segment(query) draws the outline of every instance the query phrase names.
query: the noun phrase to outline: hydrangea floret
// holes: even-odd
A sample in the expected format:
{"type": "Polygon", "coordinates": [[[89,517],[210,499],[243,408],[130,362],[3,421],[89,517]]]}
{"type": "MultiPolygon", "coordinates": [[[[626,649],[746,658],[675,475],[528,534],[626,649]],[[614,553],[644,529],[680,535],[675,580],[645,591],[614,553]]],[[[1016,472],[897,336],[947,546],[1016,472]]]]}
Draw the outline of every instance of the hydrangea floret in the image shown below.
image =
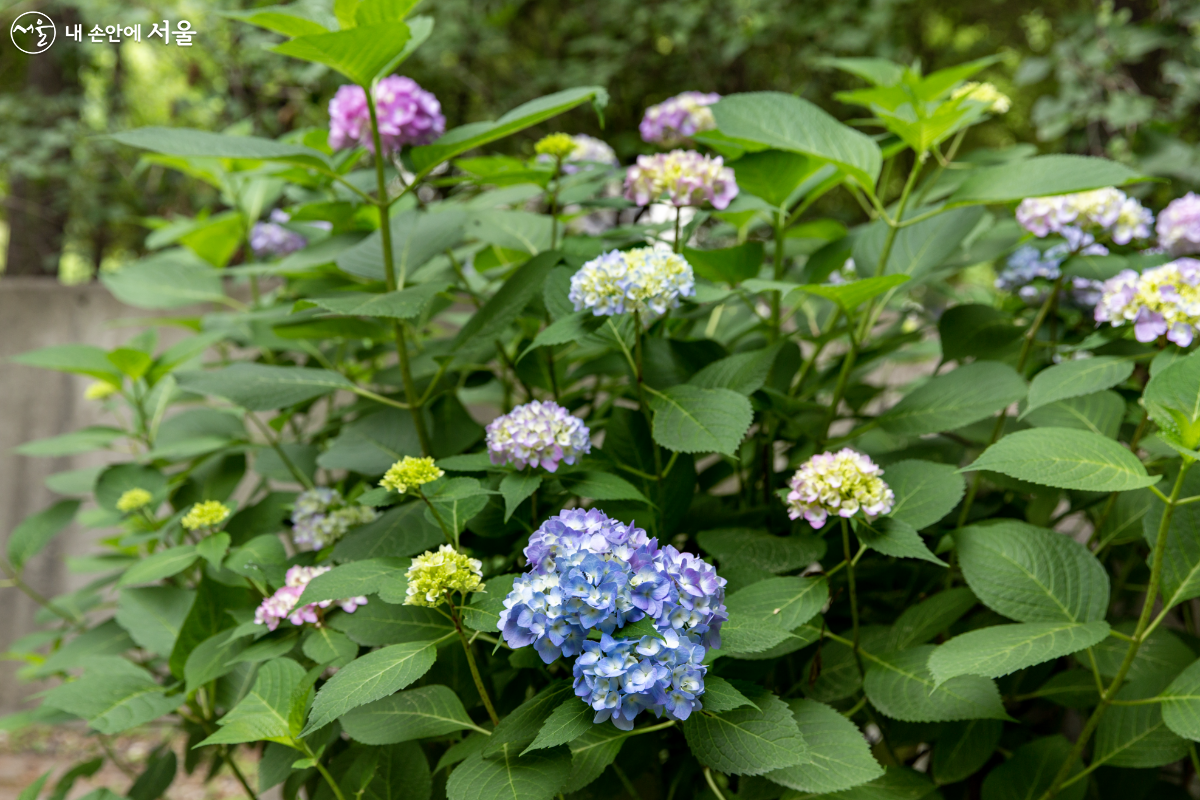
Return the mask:
{"type": "Polygon", "coordinates": [[[231,510],[221,502],[212,500],[195,503],[180,522],[186,530],[193,531],[204,528],[213,528],[219,525],[229,517],[231,510]]]}
{"type": "MultiPolygon", "coordinates": [[[[1061,265],[1072,254],[1093,255],[1105,255],[1109,252],[1104,246],[1096,243],[1091,235],[1076,228],[1067,228],[1062,232],[1067,241],[1052,246],[1044,251],[1031,245],[1024,245],[1013,252],[995,281],[996,289],[1014,292],[1027,303],[1040,303],[1049,291],[1044,285],[1038,286],[1037,281],[1056,281],[1061,275],[1061,265]]],[[[1063,299],[1069,304],[1079,308],[1091,309],[1099,299],[1104,285],[1099,281],[1080,277],[1072,277],[1064,286],[1063,299]]]]}
{"type": "Polygon", "coordinates": [[[450,593],[459,592],[465,595],[486,590],[482,579],[482,562],[459,552],[451,545],[445,544],[436,551],[428,551],[412,559],[411,565],[406,574],[407,583],[405,604],[432,607],[440,605],[450,593]]]}
{"type": "Polygon", "coordinates": [[[406,456],[388,469],[379,485],[392,491],[403,494],[442,477],[446,473],[435,465],[433,458],[406,456]]]}
{"type": "Polygon", "coordinates": [[[1139,274],[1132,270],[1124,270],[1104,283],[1102,299],[1096,305],[1094,315],[1097,323],[1107,322],[1116,327],[1133,322],[1135,337],[1141,343],[1151,342],[1162,336],[1182,347],[1190,346],[1200,325],[1200,259],[1181,258],[1139,274]]]}
{"type": "Polygon", "coordinates": [[[530,466],[538,466],[555,473],[561,461],[571,466],[583,455],[591,451],[590,432],[583,421],[555,402],[533,400],[493,420],[486,428],[486,441],[489,457],[494,465],[513,465],[520,469],[530,466]]]}
{"type": "Polygon", "coordinates": [[[250,246],[256,257],[261,258],[270,256],[281,257],[303,249],[308,242],[304,236],[283,226],[283,223],[290,221],[290,215],[279,208],[270,212],[270,222],[257,222],[252,228],[249,239],[250,246]]]}
{"type": "Polygon", "coordinates": [[[358,505],[347,505],[338,491],[327,487],[318,487],[302,492],[296,499],[291,517],[293,542],[299,547],[314,550],[321,550],[342,538],[350,528],[374,521],[380,515],[374,508],[358,505]]]}
{"type": "Polygon", "coordinates": [[[118,387],[106,381],[98,381],[90,384],[85,390],[84,395],[86,400],[98,401],[106,399],[119,391],[118,387]]]}
{"type": "Polygon", "coordinates": [[[720,627],[727,617],[724,601],[726,583],[706,561],[668,545],[661,547],[644,530],[608,517],[598,509],[568,509],[547,520],[532,534],[524,554],[531,568],[516,580],[504,603],[497,626],[510,648],[532,645],[547,664],[562,656],[577,656],[573,668],[575,693],[595,711],[594,723],[610,721],[619,729],[630,730],[642,710],[681,721],[701,707],[707,668],[702,662],[707,649],[720,647],[720,627]],[[649,618],[656,634],[622,637],[623,627],[649,618]],[[588,638],[589,632],[599,632],[599,642],[588,638]]]}
{"type": "Polygon", "coordinates": [[[675,96],[661,103],[648,107],[638,127],[643,141],[668,147],[673,146],[702,132],[717,128],[715,119],[709,107],[721,99],[720,94],[689,91],[675,96]]]}
{"type": "MultiPolygon", "coordinates": [[[[439,101],[409,77],[393,75],[381,79],[372,90],[382,147],[385,155],[396,153],[404,146],[427,144],[439,137],[445,130],[445,121],[439,101]]],[[[329,106],[330,124],[329,144],[334,150],[360,145],[374,153],[374,144],[371,131],[369,110],[365,90],[358,85],[344,85],[338,89],[329,106]]]]}
{"type": "Polygon", "coordinates": [[[1062,234],[1066,228],[1099,229],[1108,232],[1115,244],[1125,245],[1134,239],[1149,238],[1154,219],[1153,214],[1136,200],[1115,188],[1109,187],[1101,189],[1065,195],[1029,198],[1022,201],[1016,211],[1017,220],[1025,228],[1040,238],[1052,234],[1062,234]]]}
{"type": "Polygon", "coordinates": [[[314,578],[331,570],[329,566],[293,566],[286,573],[284,586],[279,588],[272,596],[265,598],[255,612],[255,623],[266,625],[273,632],[283,620],[287,620],[297,627],[306,623],[322,625],[322,611],[336,605],[348,613],[353,613],[357,607],[368,604],[365,595],[337,600],[327,600],[296,606],[309,582],[314,578]]]}
{"type": "Polygon", "coordinates": [[[644,206],[654,202],[665,202],[677,207],[700,206],[707,202],[718,210],[725,209],[738,193],[734,170],[724,166],[723,157],[703,155],[694,151],[674,150],[667,153],[639,156],[635,165],[628,168],[625,180],[625,197],[636,204],[644,206]]]}
{"type": "Polygon", "coordinates": [[[1172,201],[1159,215],[1156,227],[1159,246],[1174,255],[1184,255],[1200,253],[1200,196],[1190,192],[1185,195],[1172,201]]]}
{"type": "Polygon", "coordinates": [[[610,251],[585,263],[572,277],[568,297],[577,311],[587,309],[595,316],[609,316],[627,313],[637,313],[644,316],[656,316],[678,307],[680,298],[694,296],[695,282],[692,266],[682,257],[663,247],[648,247],[624,251],[610,251]]]}
{"type": "Polygon", "coordinates": [[[887,514],[892,510],[895,498],[892,490],[882,479],[883,470],[868,457],[846,447],[837,453],[827,452],[815,455],[802,465],[790,480],[787,500],[789,517],[794,520],[803,516],[815,530],[823,527],[830,514],[850,519],[860,510],[869,517],[887,514]]]}
{"type": "Polygon", "coordinates": [[[118,499],[116,503],[117,510],[123,513],[128,513],[136,511],[146,507],[152,502],[153,498],[152,494],[148,491],[142,488],[133,488],[124,492],[118,499]]]}
{"type": "Polygon", "coordinates": [[[1011,101],[1009,97],[1001,92],[990,82],[967,82],[954,90],[951,95],[951,99],[956,100],[963,98],[985,105],[988,112],[996,114],[1006,113],[1011,108],[1011,101]]]}

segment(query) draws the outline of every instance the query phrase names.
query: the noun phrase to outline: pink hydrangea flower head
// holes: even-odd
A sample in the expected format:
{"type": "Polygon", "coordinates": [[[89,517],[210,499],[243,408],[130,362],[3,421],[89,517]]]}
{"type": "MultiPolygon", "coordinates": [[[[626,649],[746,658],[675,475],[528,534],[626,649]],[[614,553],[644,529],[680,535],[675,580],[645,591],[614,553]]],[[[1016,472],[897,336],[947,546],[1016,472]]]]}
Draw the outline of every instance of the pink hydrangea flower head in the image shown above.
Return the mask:
{"type": "Polygon", "coordinates": [[[1175,199],[1160,213],[1157,224],[1157,233],[1159,246],[1175,255],[1183,255],[1200,253],[1200,196],[1190,192],[1185,196],[1175,199]]]}
{"type": "MultiPolygon", "coordinates": [[[[437,98],[408,77],[393,75],[380,80],[373,88],[372,95],[375,102],[381,142],[386,155],[398,152],[403,146],[427,144],[439,137],[445,130],[445,120],[437,98]]],[[[329,105],[330,123],[329,145],[335,150],[360,145],[374,152],[366,94],[361,86],[346,85],[339,88],[329,105]]]]}
{"type": "Polygon", "coordinates": [[[717,126],[710,107],[721,99],[720,94],[689,91],[675,96],[646,110],[639,126],[640,135],[644,141],[668,147],[676,145],[698,133],[713,129],[717,126]]]}
{"type": "Polygon", "coordinates": [[[654,202],[665,202],[675,206],[700,206],[707,202],[718,210],[725,209],[739,192],[733,170],[724,166],[722,158],[703,155],[694,151],[674,150],[668,153],[639,156],[636,164],[628,168],[625,181],[625,197],[638,205],[644,206],[654,202]]]}
{"type": "Polygon", "coordinates": [[[317,576],[329,571],[331,567],[321,566],[308,567],[292,566],[285,575],[285,586],[279,588],[272,596],[264,599],[255,613],[255,623],[264,624],[273,632],[284,619],[296,626],[306,624],[321,624],[321,618],[317,609],[325,609],[336,605],[351,614],[356,608],[367,603],[366,596],[360,596],[335,600],[328,600],[296,606],[309,582],[317,576]]]}

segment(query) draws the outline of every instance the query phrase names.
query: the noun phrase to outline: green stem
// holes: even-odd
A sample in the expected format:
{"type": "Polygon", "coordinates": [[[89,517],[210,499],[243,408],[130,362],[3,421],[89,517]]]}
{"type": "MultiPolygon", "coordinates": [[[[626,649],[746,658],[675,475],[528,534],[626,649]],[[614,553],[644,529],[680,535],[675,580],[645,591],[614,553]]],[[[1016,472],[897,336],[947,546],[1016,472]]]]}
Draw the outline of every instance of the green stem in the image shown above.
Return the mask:
{"type": "MultiPolygon", "coordinates": [[[[785,272],[784,243],[785,223],[784,213],[781,209],[776,214],[774,229],[774,280],[779,281],[783,279],[785,272]]],[[[771,293],[771,329],[772,339],[778,339],[781,334],[781,314],[782,292],[776,290],[771,293]]]]}
{"type": "Polygon", "coordinates": [[[1066,783],[1073,767],[1078,760],[1108,707],[1113,704],[1115,698],[1130,670],[1139,650],[1149,633],[1149,625],[1160,586],[1165,558],[1165,547],[1170,524],[1183,484],[1184,478],[1191,464],[1190,459],[1184,459],[1159,525],[1154,547],[1150,580],[1144,602],[1133,637],[1125,656],[1112,682],[1102,695],[1099,703],[1090,716],[1065,761],[1059,770],[1049,788],[1041,795],[1040,800],[1051,800],[1066,783]]]}
{"type": "Polygon", "coordinates": [[[440,514],[436,507],[424,493],[420,487],[415,487],[419,496],[425,503],[438,524],[447,540],[447,542],[456,548],[458,547],[458,542],[457,537],[453,535],[448,526],[440,514]]]}
{"type": "Polygon", "coordinates": [[[712,775],[712,773],[709,767],[705,766],[703,770],[704,777],[710,789],[718,800],[726,800],[725,796],[718,787],[712,775]]]}
{"type": "Polygon", "coordinates": [[[315,488],[312,480],[301,471],[287,454],[276,436],[273,436],[270,428],[258,418],[256,414],[248,411],[247,415],[267,440],[269,444],[286,468],[292,475],[305,489],[310,490],[315,488]]]}
{"type": "Polygon", "coordinates": [[[677,255],[682,252],[683,244],[681,240],[681,222],[682,206],[677,206],[676,211],[676,215],[674,223],[674,251],[677,255]]]}
{"type": "Polygon", "coordinates": [[[465,653],[473,680],[494,727],[499,725],[499,718],[481,678],[470,643],[467,639],[462,627],[461,620],[453,603],[448,603],[452,620],[465,653]]]}
{"type": "MultiPolygon", "coordinates": [[[[653,430],[653,419],[649,405],[645,395],[646,389],[650,388],[645,385],[643,375],[643,333],[639,314],[635,310],[633,317],[636,334],[635,339],[635,355],[634,366],[639,405],[645,418],[649,430],[653,430]]],[[[657,443],[652,440],[650,444],[654,456],[657,491],[657,498],[659,510],[659,530],[663,529],[665,522],[663,515],[663,509],[665,505],[663,495],[663,472],[662,458],[657,443]]]]}
{"type": "Polygon", "coordinates": [[[860,634],[858,606],[856,592],[855,563],[851,553],[850,537],[848,520],[842,516],[840,520],[845,562],[846,566],[852,621],[852,647],[860,675],[865,674],[860,655],[860,634]]]}
{"type": "Polygon", "coordinates": [[[232,755],[227,748],[222,748],[222,756],[228,766],[236,778],[243,788],[250,800],[257,800],[257,795],[250,786],[245,776],[237,765],[232,755]]]}

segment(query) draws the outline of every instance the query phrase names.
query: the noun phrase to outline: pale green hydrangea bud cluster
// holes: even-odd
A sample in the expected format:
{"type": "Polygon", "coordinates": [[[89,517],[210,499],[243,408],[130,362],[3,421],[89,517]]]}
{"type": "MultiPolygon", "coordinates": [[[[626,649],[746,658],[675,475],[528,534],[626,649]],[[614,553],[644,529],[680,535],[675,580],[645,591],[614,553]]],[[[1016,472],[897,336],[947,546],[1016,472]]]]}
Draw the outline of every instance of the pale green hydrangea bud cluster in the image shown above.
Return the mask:
{"type": "Polygon", "coordinates": [[[140,488],[134,488],[126,491],[121,495],[117,501],[116,506],[117,510],[123,513],[130,513],[141,509],[147,506],[152,502],[153,498],[152,494],[147,490],[140,488]]]}
{"type": "Polygon", "coordinates": [[[231,510],[221,502],[210,500],[195,504],[182,519],[182,526],[189,531],[193,531],[205,528],[214,528],[226,520],[231,515],[231,510]]]}
{"type": "Polygon", "coordinates": [[[828,452],[815,455],[802,465],[789,482],[790,491],[787,496],[789,518],[794,520],[803,516],[813,528],[822,528],[830,513],[849,519],[860,510],[871,517],[889,513],[894,506],[894,493],[881,477],[883,470],[867,456],[847,448],[836,453],[828,452]]]}
{"type": "Polygon", "coordinates": [[[403,494],[442,477],[446,473],[435,465],[433,458],[405,456],[402,460],[395,463],[385,474],[380,483],[381,487],[403,494]]]}
{"type": "Polygon", "coordinates": [[[449,593],[460,592],[464,595],[485,590],[482,581],[482,562],[458,552],[450,544],[440,546],[438,551],[429,551],[412,559],[412,563],[406,574],[407,584],[405,604],[432,607],[441,604],[449,593]]]}

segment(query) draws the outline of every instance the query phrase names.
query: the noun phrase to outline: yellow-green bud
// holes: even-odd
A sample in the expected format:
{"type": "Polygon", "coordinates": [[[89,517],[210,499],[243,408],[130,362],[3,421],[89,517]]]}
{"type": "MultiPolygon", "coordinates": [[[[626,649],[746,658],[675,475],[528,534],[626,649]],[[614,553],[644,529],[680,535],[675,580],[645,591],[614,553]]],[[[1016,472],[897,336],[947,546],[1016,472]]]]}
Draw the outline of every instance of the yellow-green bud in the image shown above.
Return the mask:
{"type": "Polygon", "coordinates": [[[104,380],[90,384],[84,392],[85,399],[97,401],[103,400],[111,396],[117,392],[118,388],[104,380]]]}
{"type": "Polygon", "coordinates": [[[964,97],[970,100],[986,105],[989,112],[999,114],[1007,112],[1011,106],[1011,99],[999,91],[993,84],[985,82],[967,82],[953,91],[950,99],[957,100],[964,97]]]}
{"type": "Polygon", "coordinates": [[[573,153],[577,146],[573,138],[565,133],[556,133],[546,136],[535,144],[535,153],[539,155],[546,155],[560,159],[565,159],[573,153]]]}
{"type": "Polygon", "coordinates": [[[420,486],[438,479],[444,475],[444,471],[434,465],[434,459],[429,457],[417,458],[406,455],[402,460],[395,463],[387,472],[381,481],[379,486],[402,494],[420,486]]]}
{"type": "Polygon", "coordinates": [[[482,562],[457,552],[451,545],[445,544],[437,552],[429,551],[412,559],[412,564],[406,574],[407,584],[405,604],[432,607],[440,604],[448,593],[456,591],[466,594],[485,590],[481,579],[482,562]]]}
{"type": "Polygon", "coordinates": [[[195,504],[182,519],[182,524],[185,529],[192,531],[203,528],[211,528],[217,526],[228,518],[231,512],[229,508],[219,501],[210,500],[195,504]]]}
{"type": "Polygon", "coordinates": [[[150,492],[141,488],[134,488],[124,492],[117,501],[116,508],[123,513],[129,513],[143,508],[147,506],[151,503],[153,498],[150,492]]]}

